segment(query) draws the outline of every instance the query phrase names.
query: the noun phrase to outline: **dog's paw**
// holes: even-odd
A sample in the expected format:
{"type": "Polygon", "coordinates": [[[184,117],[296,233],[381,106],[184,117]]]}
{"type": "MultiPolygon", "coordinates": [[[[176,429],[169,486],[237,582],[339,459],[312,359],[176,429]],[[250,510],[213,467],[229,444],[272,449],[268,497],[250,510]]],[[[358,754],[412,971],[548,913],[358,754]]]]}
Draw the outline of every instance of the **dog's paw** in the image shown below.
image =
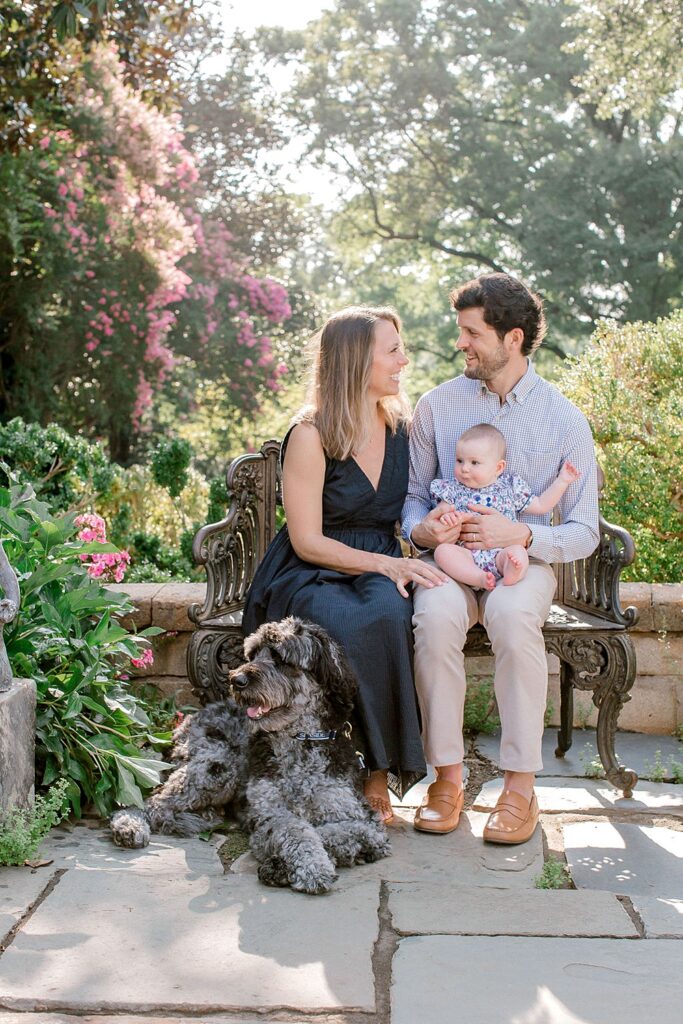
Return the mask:
{"type": "Polygon", "coordinates": [[[273,856],[268,858],[258,866],[258,878],[265,885],[281,887],[286,887],[290,885],[285,863],[283,859],[277,856],[273,856]]]}
{"type": "Polygon", "coordinates": [[[391,854],[391,844],[386,830],[384,826],[378,826],[365,832],[361,840],[358,863],[371,863],[388,856],[391,854]]]}
{"type": "Polygon", "coordinates": [[[114,843],[118,846],[126,848],[137,849],[145,847],[149,844],[151,831],[144,811],[134,808],[125,808],[114,813],[110,820],[110,826],[114,843]]]}
{"type": "Polygon", "coordinates": [[[314,895],[320,895],[330,891],[338,877],[331,863],[329,868],[325,866],[311,867],[304,869],[296,869],[290,876],[289,883],[294,890],[314,895]]]}

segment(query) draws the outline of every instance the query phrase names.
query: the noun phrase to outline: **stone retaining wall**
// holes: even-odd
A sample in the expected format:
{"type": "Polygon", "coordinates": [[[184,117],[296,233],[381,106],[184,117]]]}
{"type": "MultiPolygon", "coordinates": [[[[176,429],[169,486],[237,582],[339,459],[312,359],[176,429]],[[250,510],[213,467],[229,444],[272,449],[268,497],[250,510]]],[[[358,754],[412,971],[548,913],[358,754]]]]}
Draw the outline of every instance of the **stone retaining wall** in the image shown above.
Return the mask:
{"type": "MultiPolygon", "coordinates": [[[[660,584],[632,583],[621,586],[622,606],[635,605],[640,613],[640,619],[632,633],[636,645],[638,673],[631,700],[623,709],[620,718],[620,728],[636,732],[671,733],[683,727],[683,584],[660,584]]],[[[141,629],[154,624],[168,632],[154,640],[155,664],[145,671],[133,673],[156,685],[165,694],[175,693],[179,706],[196,703],[186,677],[186,653],[193,626],[187,616],[187,606],[203,599],[205,584],[122,584],[111,588],[129,593],[137,610],[126,622],[141,629]]],[[[575,725],[595,725],[597,714],[589,694],[576,693],[575,700],[575,725]]],[[[549,656],[551,723],[557,725],[559,713],[559,664],[556,657],[549,656]]],[[[468,674],[475,678],[493,675],[492,659],[468,659],[468,674]]]]}

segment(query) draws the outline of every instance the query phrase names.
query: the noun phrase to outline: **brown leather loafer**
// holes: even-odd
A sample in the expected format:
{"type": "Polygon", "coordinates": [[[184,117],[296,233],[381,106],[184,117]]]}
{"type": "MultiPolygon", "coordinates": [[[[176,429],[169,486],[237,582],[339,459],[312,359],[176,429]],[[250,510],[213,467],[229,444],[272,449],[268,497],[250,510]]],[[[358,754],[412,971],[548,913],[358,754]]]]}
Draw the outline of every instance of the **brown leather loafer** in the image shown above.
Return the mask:
{"type": "Polygon", "coordinates": [[[483,830],[483,839],[488,842],[511,844],[519,844],[528,841],[532,836],[538,822],[539,810],[535,792],[529,801],[519,793],[509,790],[504,790],[501,795],[483,830]]]}
{"type": "Polygon", "coordinates": [[[427,794],[421,806],[416,812],[414,820],[414,828],[421,831],[437,833],[441,834],[451,832],[457,827],[464,802],[464,793],[463,788],[454,783],[446,780],[437,780],[428,787],[427,794]]]}

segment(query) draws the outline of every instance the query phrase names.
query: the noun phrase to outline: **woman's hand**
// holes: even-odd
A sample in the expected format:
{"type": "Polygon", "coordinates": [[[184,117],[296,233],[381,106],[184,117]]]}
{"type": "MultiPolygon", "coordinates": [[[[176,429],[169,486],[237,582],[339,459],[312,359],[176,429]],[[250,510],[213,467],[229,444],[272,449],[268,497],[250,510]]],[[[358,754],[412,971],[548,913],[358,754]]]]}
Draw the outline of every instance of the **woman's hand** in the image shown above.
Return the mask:
{"type": "Polygon", "coordinates": [[[395,584],[399,592],[403,597],[408,598],[409,594],[405,584],[412,583],[424,586],[430,589],[435,586],[439,586],[448,581],[449,577],[434,566],[415,558],[404,558],[378,555],[379,562],[376,571],[390,578],[395,584]]]}

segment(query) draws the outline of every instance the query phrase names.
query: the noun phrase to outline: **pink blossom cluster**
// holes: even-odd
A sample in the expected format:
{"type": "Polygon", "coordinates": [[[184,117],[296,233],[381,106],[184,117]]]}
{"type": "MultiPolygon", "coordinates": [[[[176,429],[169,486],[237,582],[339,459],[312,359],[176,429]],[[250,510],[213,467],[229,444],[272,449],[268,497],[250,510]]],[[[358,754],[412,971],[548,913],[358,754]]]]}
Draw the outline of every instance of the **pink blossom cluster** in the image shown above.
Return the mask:
{"type": "MultiPolygon", "coordinates": [[[[89,576],[94,579],[118,583],[122,582],[130,562],[130,555],[126,550],[115,552],[97,552],[80,554],[80,560],[87,563],[86,569],[89,576]]],[[[106,524],[102,517],[94,513],[80,515],[74,521],[76,526],[80,527],[77,538],[85,543],[106,543],[106,524]]]]}
{"type": "Polygon", "coordinates": [[[131,657],[131,663],[135,668],[142,669],[148,666],[152,666],[154,663],[154,656],[151,647],[147,647],[142,652],[139,658],[131,657]]]}
{"type": "MultiPolygon", "coordinates": [[[[276,393],[287,367],[277,352],[277,328],[292,316],[285,287],[271,278],[259,278],[247,271],[244,261],[235,257],[233,237],[224,221],[202,219],[192,187],[198,176],[195,159],[185,146],[177,115],[166,115],[128,85],[113,48],[96,45],[88,56],[84,74],[73,75],[74,95],[84,113],[97,122],[98,131],[81,140],[68,130],[45,131],[36,144],[45,170],[53,169],[55,186],[43,204],[44,216],[73,262],[72,279],[76,288],[76,304],[81,316],[84,356],[95,376],[102,359],[115,354],[131,382],[133,426],[141,430],[155,393],[174,367],[174,354],[169,339],[185,301],[190,300],[199,352],[229,360],[233,394],[245,409],[255,410],[264,388],[276,393]],[[154,272],[140,276],[140,265],[154,272]]],[[[75,52],[66,60],[75,66],[75,52]]]]}
{"type": "Polygon", "coordinates": [[[190,298],[202,303],[206,318],[199,340],[202,347],[206,347],[213,336],[219,334],[221,327],[226,327],[234,336],[237,347],[248,351],[243,354],[236,353],[236,371],[229,386],[236,398],[247,408],[258,409],[257,394],[262,386],[274,393],[282,389],[279,380],[287,371],[287,365],[273,352],[273,339],[263,331],[263,320],[278,326],[291,317],[292,312],[285,287],[271,278],[260,279],[249,273],[235,260],[232,250],[232,235],[224,223],[215,221],[202,222],[196,215],[192,220],[200,268],[200,280],[193,283],[189,291],[190,298]]]}

